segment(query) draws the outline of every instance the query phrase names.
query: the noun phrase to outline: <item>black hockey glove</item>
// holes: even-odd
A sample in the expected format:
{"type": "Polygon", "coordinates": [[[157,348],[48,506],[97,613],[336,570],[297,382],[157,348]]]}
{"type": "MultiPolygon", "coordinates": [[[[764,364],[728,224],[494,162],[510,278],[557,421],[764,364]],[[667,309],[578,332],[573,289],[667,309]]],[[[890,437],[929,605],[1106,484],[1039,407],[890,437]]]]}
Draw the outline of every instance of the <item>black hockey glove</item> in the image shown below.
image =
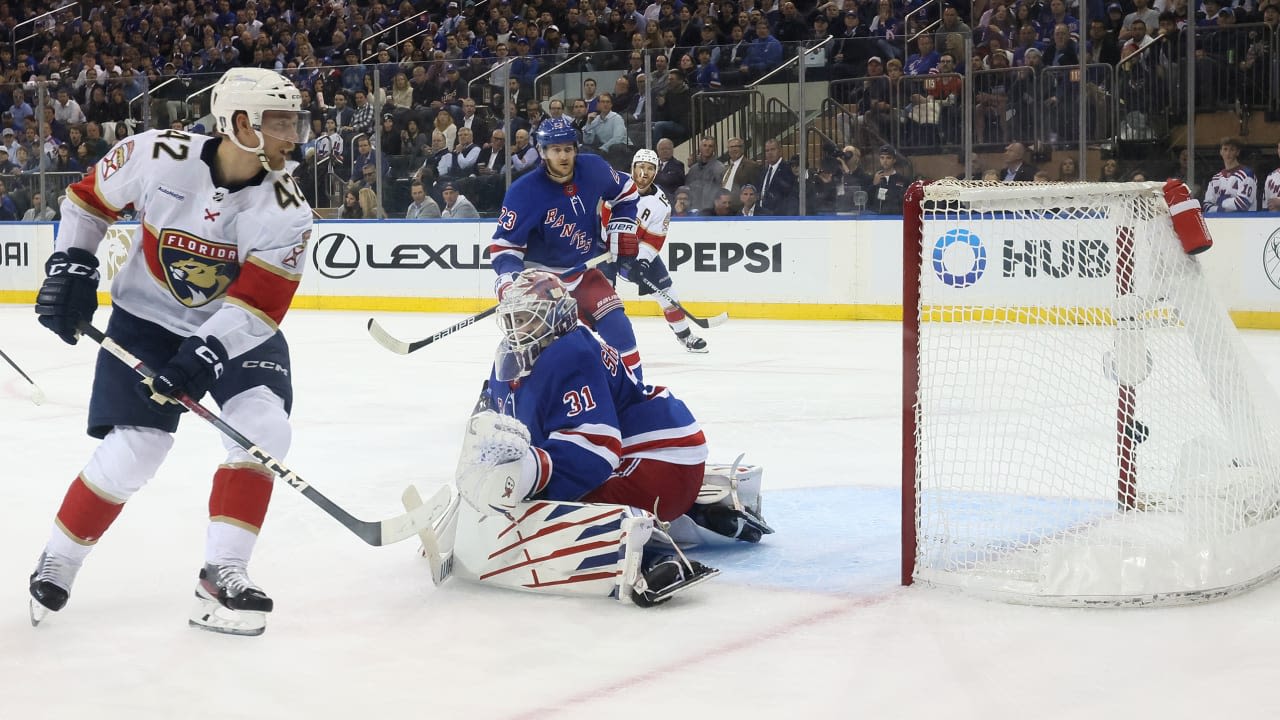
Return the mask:
{"type": "Polygon", "coordinates": [[[98,306],[97,289],[99,281],[98,260],[94,255],[81,248],[71,248],[65,252],[61,251],[53,253],[46,262],[46,278],[39,289],[35,309],[39,322],[59,336],[64,342],[75,345],[79,337],[77,328],[80,322],[90,322],[98,306]]]}
{"type": "Polygon", "coordinates": [[[157,403],[161,412],[175,414],[185,411],[184,407],[175,398],[179,395],[185,395],[197,401],[207,393],[212,386],[223,374],[226,349],[216,337],[201,338],[193,336],[183,341],[175,355],[159,370],[154,378],[145,378],[138,386],[138,391],[144,397],[157,403]]]}
{"type": "Polygon", "coordinates": [[[618,259],[618,263],[619,273],[627,280],[640,286],[642,290],[646,287],[640,278],[647,276],[649,269],[650,261],[634,256],[629,257],[622,257],[618,259]]]}

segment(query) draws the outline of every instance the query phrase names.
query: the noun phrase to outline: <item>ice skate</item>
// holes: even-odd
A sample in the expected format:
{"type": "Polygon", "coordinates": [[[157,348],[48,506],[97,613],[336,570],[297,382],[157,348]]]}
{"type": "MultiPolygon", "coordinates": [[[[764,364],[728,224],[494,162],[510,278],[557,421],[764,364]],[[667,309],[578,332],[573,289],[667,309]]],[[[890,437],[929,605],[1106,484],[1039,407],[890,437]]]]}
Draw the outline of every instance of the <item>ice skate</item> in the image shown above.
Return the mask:
{"type": "Polygon", "coordinates": [[[244,566],[236,564],[217,565],[207,564],[200,572],[195,594],[198,602],[189,619],[190,626],[210,631],[236,635],[255,636],[265,632],[266,616],[273,608],[273,601],[251,581],[244,566]]]}
{"type": "Polygon", "coordinates": [[[67,603],[71,586],[80,567],[79,563],[58,555],[42,552],[36,568],[30,577],[29,591],[31,596],[30,607],[30,619],[33,627],[37,626],[52,612],[59,612],[67,603]]]}
{"type": "Polygon", "coordinates": [[[676,333],[677,340],[683,345],[688,352],[701,354],[708,352],[707,342],[698,336],[693,334],[687,327],[685,330],[676,333]]]}
{"type": "Polygon", "coordinates": [[[673,596],[705,581],[719,574],[719,570],[685,558],[672,555],[665,555],[657,558],[643,571],[631,590],[632,601],[638,606],[647,608],[663,603],[673,596]]]}

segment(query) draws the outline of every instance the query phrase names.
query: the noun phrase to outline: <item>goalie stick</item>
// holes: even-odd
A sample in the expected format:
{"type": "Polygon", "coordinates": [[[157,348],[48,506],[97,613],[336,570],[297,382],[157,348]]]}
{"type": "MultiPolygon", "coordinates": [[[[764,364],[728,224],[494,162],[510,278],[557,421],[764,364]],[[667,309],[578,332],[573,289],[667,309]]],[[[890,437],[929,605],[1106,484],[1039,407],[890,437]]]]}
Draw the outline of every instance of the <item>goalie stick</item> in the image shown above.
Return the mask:
{"type": "MultiPolygon", "coordinates": [[[[451,575],[453,566],[453,534],[456,530],[456,515],[461,496],[453,496],[449,486],[444,486],[432,497],[429,505],[433,520],[432,525],[417,533],[421,543],[420,554],[428,560],[433,584],[439,585],[451,575]]],[[[423,501],[416,487],[410,484],[402,494],[402,502],[406,510],[414,511],[423,506],[423,501]]]]}
{"type": "Polygon", "coordinates": [[[730,319],[726,311],[708,319],[701,318],[693,314],[665,290],[659,287],[643,274],[637,273],[642,284],[652,292],[660,296],[684,313],[689,320],[700,327],[705,329],[721,325],[730,319]]]}
{"type": "Polygon", "coordinates": [[[0,350],[0,355],[31,387],[29,398],[37,406],[42,404],[45,398],[43,391],[36,384],[3,350],[0,350]]]}
{"type": "MultiPolygon", "coordinates": [[[[414,341],[403,341],[391,335],[373,318],[368,320],[367,329],[373,339],[388,350],[403,355],[412,353],[438,340],[448,336],[496,313],[498,306],[494,305],[476,314],[470,316],[428,337],[414,341]]],[[[584,272],[611,259],[611,254],[606,252],[559,274],[560,279],[566,279],[570,276],[584,272]]]]}
{"type": "MultiPolygon", "coordinates": [[[[281,462],[233,428],[212,411],[186,395],[181,393],[174,398],[194,414],[209,423],[293,488],[368,544],[378,546],[396,543],[414,536],[425,529],[431,528],[436,508],[430,505],[381,521],[364,521],[353,516],[317,490],[281,462]]],[[[82,322],[78,327],[80,333],[95,341],[105,350],[146,378],[154,378],[155,372],[125,348],[90,324],[82,322]]]]}

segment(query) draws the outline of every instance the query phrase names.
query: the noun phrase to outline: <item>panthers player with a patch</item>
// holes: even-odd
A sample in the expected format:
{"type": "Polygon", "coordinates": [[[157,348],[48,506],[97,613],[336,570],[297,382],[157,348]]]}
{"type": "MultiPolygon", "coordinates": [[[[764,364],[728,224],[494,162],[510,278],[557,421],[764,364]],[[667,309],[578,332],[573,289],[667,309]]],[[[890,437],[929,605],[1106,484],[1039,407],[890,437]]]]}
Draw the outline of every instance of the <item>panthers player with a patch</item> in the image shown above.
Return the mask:
{"type": "Polygon", "coordinates": [[[686,315],[672,300],[679,301],[672,289],[672,279],[660,255],[669,227],[671,212],[670,202],[663,191],[654,183],[660,159],[653,150],[642,148],[635,153],[631,167],[631,175],[640,195],[637,205],[636,217],[639,246],[635,261],[623,267],[623,277],[638,284],[640,296],[652,294],[661,307],[665,318],[677,338],[688,351],[694,353],[708,353],[706,341],[693,333],[686,315]],[[654,293],[647,284],[639,281],[641,275],[653,285],[667,293],[654,293]]]}
{"type": "MultiPolygon", "coordinates": [[[[212,89],[211,108],[219,135],[211,137],[170,130],[144,132],[121,141],[79,181],[68,188],[56,241],[36,303],[37,319],[69,344],[77,343],[79,323],[90,323],[97,306],[98,248],[109,226],[132,207],[141,225],[111,287],[112,311],[106,333],[157,371],[155,378],[138,383],[134,370],[102,350],[98,356],[89,408],[88,433],[102,440],[66,493],[47,544],[30,579],[32,624],[63,608],[83,560],[134,493],[152,478],[169,452],[183,407],[173,398],[183,395],[198,400],[207,392],[220,404],[221,416],[272,455],[284,458],[292,437],[289,419],[292,397],[288,347],[279,327],[299,284],[311,229],[311,209],[284,166],[289,153],[307,139],[309,120],[297,88],[280,74],[260,68],[233,68],[212,89]]],[[[228,439],[226,459],[213,474],[204,560],[196,589],[198,603],[189,623],[204,629],[251,636],[262,633],[274,602],[248,578],[247,566],[271,496],[273,474],[228,439]]],[[[125,599],[138,590],[123,589],[125,599]]]]}

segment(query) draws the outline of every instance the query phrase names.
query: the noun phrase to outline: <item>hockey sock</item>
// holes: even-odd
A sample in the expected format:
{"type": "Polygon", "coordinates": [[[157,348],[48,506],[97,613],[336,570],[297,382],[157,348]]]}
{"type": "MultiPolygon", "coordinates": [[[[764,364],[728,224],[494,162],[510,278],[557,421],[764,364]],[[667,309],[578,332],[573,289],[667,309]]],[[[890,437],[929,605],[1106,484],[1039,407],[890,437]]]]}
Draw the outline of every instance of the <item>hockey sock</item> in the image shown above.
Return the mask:
{"type": "Polygon", "coordinates": [[[87,483],[82,476],[77,476],[69,488],[55,519],[57,528],[51,537],[50,548],[63,555],[69,555],[65,550],[75,550],[71,545],[77,545],[84,548],[79,557],[83,557],[115,520],[124,506],[124,502],[103,492],[87,483]],[[63,536],[63,542],[57,542],[59,534],[63,536]],[[65,543],[68,538],[72,543],[65,543]],[[54,548],[56,542],[60,547],[54,548]]]}
{"type": "Polygon", "coordinates": [[[254,464],[238,464],[220,467],[215,473],[209,501],[209,515],[211,522],[220,522],[240,527],[256,535],[263,523],[273,488],[272,476],[261,466],[254,464]]]}
{"type": "Polygon", "coordinates": [[[608,344],[620,352],[622,361],[633,373],[638,379],[642,378],[637,342],[630,321],[622,311],[614,311],[605,314],[596,320],[595,329],[608,344]]]}
{"type": "Polygon", "coordinates": [[[688,335],[690,331],[689,323],[684,312],[673,305],[668,307],[664,301],[659,301],[663,306],[664,317],[677,336],[682,338],[688,335]]]}

